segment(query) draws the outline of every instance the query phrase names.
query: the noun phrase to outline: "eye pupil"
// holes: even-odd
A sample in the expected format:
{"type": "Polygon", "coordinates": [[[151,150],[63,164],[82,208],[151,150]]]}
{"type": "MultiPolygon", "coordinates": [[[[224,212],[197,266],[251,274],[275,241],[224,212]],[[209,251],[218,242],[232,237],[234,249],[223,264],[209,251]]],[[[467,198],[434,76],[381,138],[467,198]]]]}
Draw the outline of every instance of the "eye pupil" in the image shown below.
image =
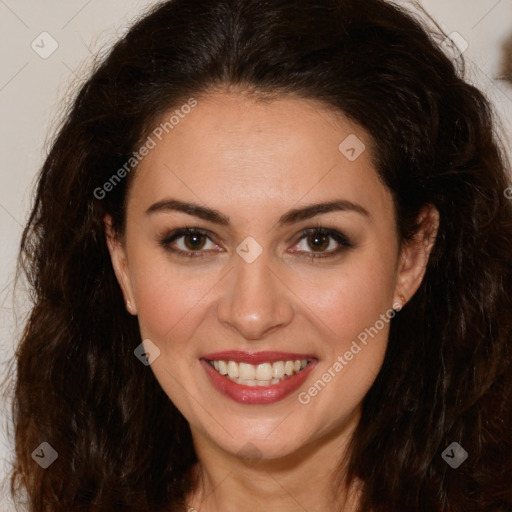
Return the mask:
{"type": "Polygon", "coordinates": [[[195,233],[197,234],[189,234],[184,237],[185,243],[188,249],[194,250],[195,249],[200,249],[204,246],[205,242],[205,235],[195,233]]]}
{"type": "Polygon", "coordinates": [[[327,248],[329,244],[329,236],[324,234],[316,234],[308,236],[308,243],[309,243],[314,245],[309,245],[315,250],[321,250],[327,248]]]}

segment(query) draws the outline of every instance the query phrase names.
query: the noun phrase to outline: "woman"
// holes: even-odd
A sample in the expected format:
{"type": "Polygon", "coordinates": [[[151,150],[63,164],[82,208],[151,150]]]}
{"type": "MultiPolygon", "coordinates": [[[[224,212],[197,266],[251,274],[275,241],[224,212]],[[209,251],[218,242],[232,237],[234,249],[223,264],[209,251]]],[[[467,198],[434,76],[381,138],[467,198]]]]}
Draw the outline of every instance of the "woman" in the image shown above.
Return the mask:
{"type": "Polygon", "coordinates": [[[422,23],[396,6],[380,0],[277,1],[177,0],[157,5],[119,41],[81,89],[53,145],[39,177],[36,200],[22,240],[21,261],[34,289],[34,306],[17,353],[15,494],[26,492],[30,511],[270,511],[512,511],[511,257],[512,219],[506,164],[494,132],[490,106],[480,92],[465,82],[422,23]]]}

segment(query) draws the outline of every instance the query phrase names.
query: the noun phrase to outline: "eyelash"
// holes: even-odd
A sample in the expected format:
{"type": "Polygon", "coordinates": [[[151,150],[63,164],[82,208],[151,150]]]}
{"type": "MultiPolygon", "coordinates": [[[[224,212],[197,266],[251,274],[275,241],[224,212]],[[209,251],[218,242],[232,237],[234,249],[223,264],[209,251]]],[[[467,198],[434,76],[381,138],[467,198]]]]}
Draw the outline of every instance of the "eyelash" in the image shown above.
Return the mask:
{"type": "MultiPolygon", "coordinates": [[[[316,234],[330,237],[341,246],[336,249],[323,253],[307,252],[299,256],[314,260],[320,258],[327,258],[336,256],[343,251],[347,249],[353,249],[355,246],[346,235],[336,230],[318,226],[306,229],[301,233],[295,245],[310,236],[316,234]]],[[[199,228],[188,227],[176,230],[168,234],[160,241],[160,245],[166,250],[178,255],[191,258],[204,257],[204,251],[200,250],[194,251],[184,251],[180,249],[173,248],[169,245],[174,241],[188,235],[196,235],[205,236],[215,243],[211,238],[209,232],[199,228]]]]}

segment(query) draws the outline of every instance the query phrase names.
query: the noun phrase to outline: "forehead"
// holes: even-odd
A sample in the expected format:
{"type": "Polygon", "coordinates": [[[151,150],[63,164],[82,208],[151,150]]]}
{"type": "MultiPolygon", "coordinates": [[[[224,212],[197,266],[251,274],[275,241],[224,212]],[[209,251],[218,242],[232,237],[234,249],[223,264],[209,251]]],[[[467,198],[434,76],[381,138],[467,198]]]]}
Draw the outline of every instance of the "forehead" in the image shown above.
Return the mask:
{"type": "MultiPolygon", "coordinates": [[[[197,98],[197,105],[186,114],[182,114],[178,124],[163,132],[159,139],[153,135],[155,146],[138,166],[130,192],[129,202],[139,205],[158,200],[167,195],[197,202],[201,201],[223,209],[231,205],[244,206],[253,210],[275,208],[285,209],[295,203],[321,201],[341,198],[365,203],[370,208],[388,208],[390,199],[388,191],[381,182],[373,165],[370,137],[363,129],[340,114],[318,102],[294,97],[280,97],[268,102],[234,93],[216,93],[197,98]]],[[[172,115],[173,109],[162,118],[163,123],[172,115]]]]}

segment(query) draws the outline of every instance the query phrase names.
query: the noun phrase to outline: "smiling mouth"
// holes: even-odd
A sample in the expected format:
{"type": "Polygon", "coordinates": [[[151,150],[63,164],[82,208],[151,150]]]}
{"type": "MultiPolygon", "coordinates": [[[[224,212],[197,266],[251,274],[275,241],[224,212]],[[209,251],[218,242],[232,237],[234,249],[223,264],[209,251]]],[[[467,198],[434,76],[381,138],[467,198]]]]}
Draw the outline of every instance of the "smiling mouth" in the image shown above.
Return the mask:
{"type": "Polygon", "coordinates": [[[283,360],[271,362],[266,362],[255,365],[247,363],[228,360],[206,360],[217,372],[235,383],[247,386],[268,386],[279,383],[303,371],[313,359],[296,360],[283,360]]]}

